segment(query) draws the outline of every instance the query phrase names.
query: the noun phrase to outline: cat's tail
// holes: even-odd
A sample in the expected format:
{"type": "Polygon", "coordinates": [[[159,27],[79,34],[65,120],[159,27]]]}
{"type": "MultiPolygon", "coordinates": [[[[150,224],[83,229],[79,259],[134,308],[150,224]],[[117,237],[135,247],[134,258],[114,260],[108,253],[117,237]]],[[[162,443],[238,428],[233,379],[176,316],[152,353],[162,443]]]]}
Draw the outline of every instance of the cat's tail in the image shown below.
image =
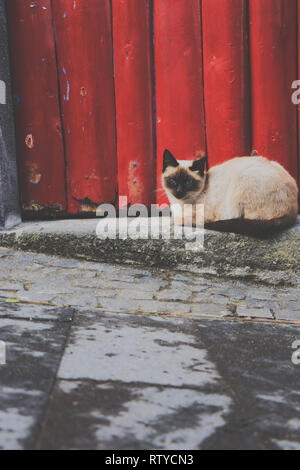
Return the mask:
{"type": "Polygon", "coordinates": [[[276,219],[268,220],[233,219],[218,221],[210,223],[205,223],[205,228],[224,232],[231,232],[249,235],[256,237],[263,238],[271,236],[278,232],[289,228],[296,224],[296,215],[292,216],[286,215],[276,219]]]}

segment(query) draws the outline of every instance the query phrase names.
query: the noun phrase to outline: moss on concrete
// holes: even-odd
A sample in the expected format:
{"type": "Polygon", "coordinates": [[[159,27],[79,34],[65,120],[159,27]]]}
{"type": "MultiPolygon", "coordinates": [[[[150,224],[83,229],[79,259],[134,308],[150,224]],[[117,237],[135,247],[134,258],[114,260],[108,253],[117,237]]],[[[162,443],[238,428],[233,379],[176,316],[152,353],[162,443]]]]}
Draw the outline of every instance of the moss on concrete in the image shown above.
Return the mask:
{"type": "Polygon", "coordinates": [[[94,230],[85,230],[85,223],[81,223],[80,230],[75,229],[62,229],[52,225],[57,222],[48,222],[38,229],[39,224],[24,223],[21,228],[0,233],[0,245],[26,251],[32,251],[61,256],[87,259],[94,261],[137,265],[194,271],[205,271],[220,275],[231,274],[239,270],[249,277],[256,271],[265,272],[288,274],[290,279],[296,274],[300,274],[300,231],[299,226],[268,239],[258,239],[241,235],[211,231],[205,231],[205,249],[201,251],[189,251],[185,249],[186,240],[154,240],[110,239],[102,240],[97,237],[94,230]]]}

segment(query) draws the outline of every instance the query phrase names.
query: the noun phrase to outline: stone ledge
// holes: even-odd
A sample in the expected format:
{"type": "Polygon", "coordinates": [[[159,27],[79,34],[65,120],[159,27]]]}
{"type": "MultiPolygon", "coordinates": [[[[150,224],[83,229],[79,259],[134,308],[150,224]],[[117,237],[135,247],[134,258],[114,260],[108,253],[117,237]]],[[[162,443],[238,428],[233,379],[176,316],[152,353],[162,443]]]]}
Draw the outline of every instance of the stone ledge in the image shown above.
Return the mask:
{"type": "Polygon", "coordinates": [[[165,240],[99,239],[96,235],[96,229],[99,219],[83,219],[39,222],[27,222],[13,229],[0,232],[0,245],[26,251],[31,251],[74,258],[82,258],[93,261],[175,269],[192,272],[201,272],[214,275],[237,277],[258,278],[262,281],[273,284],[286,283],[297,284],[300,277],[300,217],[296,226],[268,239],[258,239],[242,235],[206,230],[204,238],[204,250],[189,251],[185,249],[186,240],[171,239],[165,240]]]}

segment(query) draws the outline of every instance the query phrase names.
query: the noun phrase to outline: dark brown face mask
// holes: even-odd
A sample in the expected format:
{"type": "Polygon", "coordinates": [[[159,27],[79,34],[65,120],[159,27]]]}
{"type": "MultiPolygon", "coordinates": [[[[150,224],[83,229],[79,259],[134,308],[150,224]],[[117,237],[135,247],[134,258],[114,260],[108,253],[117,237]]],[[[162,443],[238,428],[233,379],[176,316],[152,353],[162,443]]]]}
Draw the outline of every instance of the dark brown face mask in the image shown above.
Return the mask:
{"type": "MultiPolygon", "coordinates": [[[[204,175],[205,171],[208,171],[208,161],[207,157],[203,157],[200,159],[194,160],[192,165],[189,168],[190,171],[194,171],[197,172],[202,178],[204,175]]],[[[166,169],[166,168],[171,167],[175,168],[179,166],[179,163],[170,151],[166,149],[164,152],[163,157],[163,167],[162,172],[164,173],[166,169]]]]}
{"type": "Polygon", "coordinates": [[[203,178],[205,174],[205,170],[208,166],[206,157],[193,161],[192,165],[188,168],[180,167],[179,163],[169,150],[165,149],[163,157],[163,174],[168,169],[174,171],[168,171],[168,176],[166,176],[164,182],[166,187],[175,198],[180,200],[181,199],[188,198],[189,194],[191,194],[200,191],[202,185],[199,177],[203,178]]]}
{"type": "Polygon", "coordinates": [[[172,194],[178,199],[182,199],[187,196],[188,193],[196,191],[199,189],[199,180],[195,179],[191,174],[191,173],[186,170],[182,168],[178,168],[173,174],[171,174],[165,178],[165,184],[172,194]]]}

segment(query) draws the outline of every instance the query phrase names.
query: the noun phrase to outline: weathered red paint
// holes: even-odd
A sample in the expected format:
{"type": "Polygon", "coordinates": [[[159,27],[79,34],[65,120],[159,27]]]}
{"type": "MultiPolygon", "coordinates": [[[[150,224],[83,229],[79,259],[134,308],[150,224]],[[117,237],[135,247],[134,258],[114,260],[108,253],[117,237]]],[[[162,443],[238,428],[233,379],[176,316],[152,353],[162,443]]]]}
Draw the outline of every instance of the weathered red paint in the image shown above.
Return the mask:
{"type": "MultiPolygon", "coordinates": [[[[204,155],[206,151],[205,140],[203,98],[202,63],[201,23],[200,0],[160,0],[154,2],[155,59],[156,95],[157,160],[157,186],[160,187],[163,151],[166,147],[180,160],[192,159],[199,155],[204,155]]],[[[157,199],[159,203],[166,202],[166,198],[160,190],[157,199]]]]}
{"type": "Polygon", "coordinates": [[[45,209],[59,211],[66,209],[66,198],[64,174],[64,159],[61,123],[59,109],[54,36],[52,24],[51,1],[9,0],[7,4],[13,84],[16,112],[17,150],[18,157],[21,195],[23,208],[30,210],[38,210],[45,209]]]}
{"type": "Polygon", "coordinates": [[[250,128],[248,46],[246,0],[210,0],[202,2],[203,52],[205,109],[207,145],[207,150],[210,167],[234,157],[249,154],[250,148],[250,128]]]}
{"type": "Polygon", "coordinates": [[[162,154],[168,147],[178,159],[191,159],[208,153],[210,166],[237,155],[248,154],[252,149],[282,163],[296,178],[299,166],[297,151],[297,110],[291,99],[293,81],[297,79],[297,0],[136,0],[9,0],[7,4],[15,100],[20,181],[23,207],[40,212],[44,207],[72,214],[94,210],[98,203],[116,201],[117,189],[131,204],[142,202],[149,206],[154,201],[155,183],[158,188],[157,202],[168,202],[161,189],[162,154]],[[249,4],[250,26],[250,39],[248,18],[245,4],[249,4]],[[205,136],[204,113],[206,114],[207,150],[205,136]],[[113,70],[113,42],[114,38],[115,80],[113,70]],[[249,106],[249,89],[251,88],[251,102],[249,106]],[[154,26],[154,43],[151,35],[154,26]],[[250,40],[250,54],[247,49],[250,40]]]}
{"type": "Polygon", "coordinates": [[[113,18],[115,73],[116,108],[119,187],[119,194],[128,196],[128,204],[143,203],[149,206],[155,202],[155,176],[154,153],[153,110],[152,37],[152,0],[112,0],[113,18]]]}
{"type": "Polygon", "coordinates": [[[110,0],[54,0],[53,5],[57,45],[58,64],[65,136],[65,144],[67,167],[68,207],[69,213],[93,210],[99,203],[115,201],[117,189],[117,171],[113,66],[111,12],[110,0]]]}
{"type": "Polygon", "coordinates": [[[252,118],[253,148],[262,154],[281,163],[293,176],[297,178],[297,128],[296,107],[291,100],[292,91],[291,86],[297,76],[296,61],[296,38],[297,4],[296,0],[251,0],[249,3],[250,23],[251,80],[252,92],[252,118]]]}

